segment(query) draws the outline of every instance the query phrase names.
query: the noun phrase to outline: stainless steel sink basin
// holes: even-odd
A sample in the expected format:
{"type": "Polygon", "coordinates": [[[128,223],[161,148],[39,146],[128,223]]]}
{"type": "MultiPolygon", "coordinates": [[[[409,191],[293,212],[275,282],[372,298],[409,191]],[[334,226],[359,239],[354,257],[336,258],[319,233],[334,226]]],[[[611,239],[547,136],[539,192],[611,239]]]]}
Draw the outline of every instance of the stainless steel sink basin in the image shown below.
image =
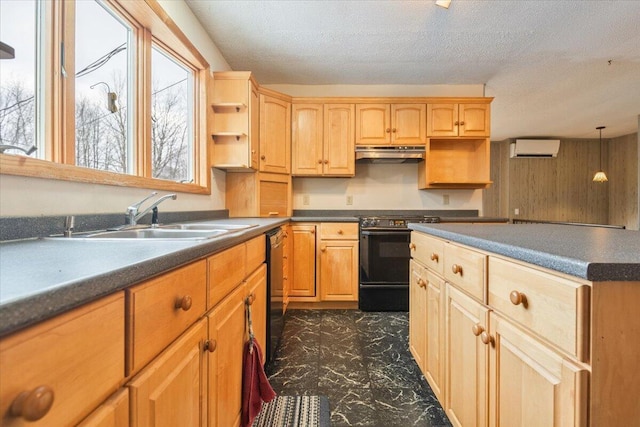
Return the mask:
{"type": "Polygon", "coordinates": [[[170,224],[161,226],[160,228],[165,229],[195,230],[223,230],[227,232],[239,231],[245,229],[257,226],[257,224],[228,224],[206,223],[178,223],[174,224],[170,224]]]}
{"type": "Polygon", "coordinates": [[[145,228],[143,229],[134,229],[114,231],[109,231],[92,234],[82,237],[90,239],[188,239],[192,240],[207,239],[219,236],[230,232],[229,230],[213,229],[208,230],[180,229],[154,228],[145,228]]]}

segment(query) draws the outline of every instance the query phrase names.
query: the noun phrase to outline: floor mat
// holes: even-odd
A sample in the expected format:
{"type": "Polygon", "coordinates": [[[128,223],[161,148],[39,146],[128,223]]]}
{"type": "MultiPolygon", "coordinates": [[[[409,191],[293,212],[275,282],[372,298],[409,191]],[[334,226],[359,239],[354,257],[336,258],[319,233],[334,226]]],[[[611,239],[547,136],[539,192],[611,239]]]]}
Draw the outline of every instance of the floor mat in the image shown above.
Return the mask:
{"type": "Polygon", "coordinates": [[[263,405],[261,412],[254,421],[251,427],[330,427],[330,411],[328,398],[324,396],[278,396],[270,402],[263,405]]]}

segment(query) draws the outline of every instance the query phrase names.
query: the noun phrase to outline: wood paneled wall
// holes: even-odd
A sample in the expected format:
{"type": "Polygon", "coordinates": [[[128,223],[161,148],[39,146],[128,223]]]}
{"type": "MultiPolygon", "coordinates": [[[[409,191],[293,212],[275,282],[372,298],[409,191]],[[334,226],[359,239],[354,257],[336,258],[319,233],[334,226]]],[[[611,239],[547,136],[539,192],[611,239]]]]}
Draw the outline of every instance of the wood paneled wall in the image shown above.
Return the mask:
{"type": "Polygon", "coordinates": [[[603,167],[609,178],[608,183],[594,183],[592,179],[599,166],[599,139],[566,139],[561,141],[558,157],[554,159],[509,159],[509,140],[492,143],[491,178],[494,183],[492,188],[485,190],[483,196],[483,215],[526,219],[624,225],[631,229],[638,229],[638,135],[634,134],[610,140],[603,139],[602,149],[603,167]],[[519,209],[519,215],[514,215],[515,208],[519,209]]]}
{"type": "Polygon", "coordinates": [[[638,189],[639,157],[638,149],[640,144],[640,134],[633,134],[609,140],[608,160],[606,164],[606,172],[609,179],[609,210],[609,223],[624,225],[630,229],[638,229],[639,222],[638,201],[639,193],[638,189]]]}

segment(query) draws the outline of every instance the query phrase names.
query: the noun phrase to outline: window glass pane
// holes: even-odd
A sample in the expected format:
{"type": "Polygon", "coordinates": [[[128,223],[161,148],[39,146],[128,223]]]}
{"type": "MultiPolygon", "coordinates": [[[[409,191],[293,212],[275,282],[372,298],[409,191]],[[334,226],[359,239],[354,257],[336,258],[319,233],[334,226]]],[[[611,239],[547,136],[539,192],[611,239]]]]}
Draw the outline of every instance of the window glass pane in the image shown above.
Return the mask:
{"type": "MultiPolygon", "coordinates": [[[[0,41],[14,49],[14,58],[6,57],[4,52],[0,64],[0,144],[20,147],[28,152],[33,147],[41,148],[37,151],[33,150],[30,155],[34,157],[45,157],[42,148],[37,142],[39,130],[37,125],[38,121],[36,115],[36,103],[41,101],[37,83],[38,76],[37,43],[39,30],[38,25],[39,19],[38,6],[35,0],[13,1],[4,1],[0,2],[0,41]]],[[[16,148],[2,147],[7,154],[25,154],[25,152],[16,148]]]]}
{"type": "Polygon", "coordinates": [[[85,167],[123,173],[130,172],[131,156],[131,141],[128,123],[131,110],[128,105],[129,73],[128,55],[130,43],[130,28],[95,1],[77,1],[76,7],[75,65],[76,69],[75,96],[76,138],[76,164],[85,167]]]}
{"type": "Polygon", "coordinates": [[[193,174],[193,96],[193,73],[171,58],[154,45],[152,52],[152,177],[176,181],[191,181],[193,174]]]}

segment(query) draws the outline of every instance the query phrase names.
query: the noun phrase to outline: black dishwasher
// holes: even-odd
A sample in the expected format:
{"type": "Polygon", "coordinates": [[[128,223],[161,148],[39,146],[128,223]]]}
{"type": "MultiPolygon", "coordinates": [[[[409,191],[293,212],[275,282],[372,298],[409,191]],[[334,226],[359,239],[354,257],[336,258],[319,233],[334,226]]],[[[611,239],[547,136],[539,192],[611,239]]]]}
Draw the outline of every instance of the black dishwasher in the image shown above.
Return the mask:
{"type": "Polygon", "coordinates": [[[281,337],[284,324],[283,311],[283,242],[284,234],[280,227],[266,233],[266,252],[267,274],[267,314],[265,360],[265,364],[271,361],[274,355],[281,337]]]}

